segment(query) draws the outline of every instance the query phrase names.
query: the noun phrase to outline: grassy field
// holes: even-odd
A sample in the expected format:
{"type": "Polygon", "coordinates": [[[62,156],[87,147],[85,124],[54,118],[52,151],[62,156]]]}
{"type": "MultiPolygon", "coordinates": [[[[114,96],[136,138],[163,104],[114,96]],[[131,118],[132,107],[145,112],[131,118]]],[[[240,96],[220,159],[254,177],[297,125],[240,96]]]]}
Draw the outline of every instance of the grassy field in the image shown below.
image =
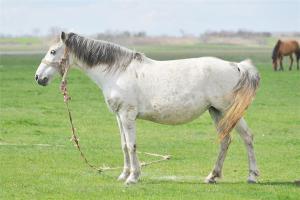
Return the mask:
{"type": "MultiPolygon", "coordinates": [[[[81,159],[78,152],[69,140],[70,132],[68,119],[59,89],[59,78],[47,87],[38,87],[34,80],[34,73],[43,55],[12,56],[1,56],[0,71],[1,75],[0,130],[0,199],[194,199],[239,199],[299,199],[300,188],[292,182],[300,177],[300,72],[295,70],[275,73],[271,70],[270,48],[248,48],[236,46],[201,45],[201,44],[190,46],[155,46],[135,47],[150,57],[162,60],[197,56],[215,56],[234,61],[240,61],[245,58],[251,58],[259,69],[262,78],[261,85],[255,101],[247,112],[246,119],[255,136],[255,149],[261,174],[258,184],[250,185],[246,183],[248,171],[246,151],[240,137],[233,131],[233,139],[224,166],[223,177],[218,184],[207,185],[202,182],[213,167],[219,147],[215,130],[209,115],[206,113],[198,119],[185,125],[177,126],[160,125],[145,121],[138,121],[138,150],[145,152],[152,152],[173,155],[171,160],[143,168],[140,184],[127,187],[115,180],[121,171],[112,171],[99,174],[87,167],[81,159]]],[[[74,70],[69,74],[69,90],[72,97],[71,106],[74,117],[74,122],[80,136],[82,148],[89,160],[96,164],[106,164],[112,166],[122,166],[122,156],[118,128],[114,117],[108,110],[103,100],[101,91],[81,72],[74,70]]],[[[140,154],[140,160],[148,161],[154,158],[140,154]]]]}

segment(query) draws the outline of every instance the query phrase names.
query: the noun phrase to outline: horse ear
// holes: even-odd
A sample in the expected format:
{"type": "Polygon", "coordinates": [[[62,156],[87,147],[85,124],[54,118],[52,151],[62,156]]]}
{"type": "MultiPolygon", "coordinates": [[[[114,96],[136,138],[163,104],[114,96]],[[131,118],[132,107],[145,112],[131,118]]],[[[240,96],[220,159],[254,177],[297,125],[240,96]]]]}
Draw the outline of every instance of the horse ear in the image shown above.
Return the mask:
{"type": "Polygon", "coordinates": [[[64,43],[66,39],[66,33],[62,31],[61,34],[60,38],[64,43]]]}

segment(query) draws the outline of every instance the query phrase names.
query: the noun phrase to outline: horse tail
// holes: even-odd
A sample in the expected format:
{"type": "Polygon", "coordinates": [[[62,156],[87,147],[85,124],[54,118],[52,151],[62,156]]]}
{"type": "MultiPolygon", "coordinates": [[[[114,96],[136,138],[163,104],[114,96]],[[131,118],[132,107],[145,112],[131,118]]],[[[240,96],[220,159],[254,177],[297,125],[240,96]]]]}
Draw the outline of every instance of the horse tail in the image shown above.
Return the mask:
{"type": "Polygon", "coordinates": [[[255,96],[259,85],[260,80],[260,76],[257,70],[250,60],[246,60],[237,64],[240,70],[241,75],[239,80],[233,90],[233,100],[231,104],[227,109],[218,124],[217,129],[220,135],[221,140],[228,135],[238,122],[243,116],[245,111],[251,103],[255,96]]]}
{"type": "Polygon", "coordinates": [[[276,61],[278,54],[279,49],[281,42],[281,40],[278,40],[274,48],[273,47],[272,57],[273,61],[276,61]]]}

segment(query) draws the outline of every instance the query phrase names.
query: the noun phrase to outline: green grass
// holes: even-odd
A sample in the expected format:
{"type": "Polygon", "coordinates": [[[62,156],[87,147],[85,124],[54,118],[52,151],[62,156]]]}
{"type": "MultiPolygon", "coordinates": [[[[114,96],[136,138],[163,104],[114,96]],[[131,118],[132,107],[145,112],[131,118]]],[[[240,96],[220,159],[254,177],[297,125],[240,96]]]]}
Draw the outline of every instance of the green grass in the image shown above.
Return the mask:
{"type": "MultiPolygon", "coordinates": [[[[34,81],[34,73],[42,57],[41,55],[22,56],[2,56],[0,66],[1,99],[0,126],[0,199],[206,199],[271,199],[299,199],[300,189],[292,182],[300,177],[300,71],[273,72],[271,68],[270,49],[209,45],[197,44],[193,46],[154,46],[136,47],[136,49],[144,52],[150,57],[160,59],[169,59],[199,56],[215,56],[234,61],[238,61],[250,57],[258,67],[262,77],[261,86],[254,102],[247,112],[246,119],[255,135],[255,149],[261,176],[258,184],[250,185],[246,183],[248,171],[246,151],[240,138],[233,131],[233,139],[224,166],[223,177],[217,185],[205,185],[202,180],[210,172],[216,159],[218,148],[217,137],[211,119],[207,113],[191,123],[179,126],[167,126],[138,120],[138,150],[173,155],[171,160],[143,168],[140,184],[127,187],[115,180],[121,171],[112,171],[99,174],[87,167],[81,159],[75,147],[69,142],[70,132],[68,119],[59,89],[59,80],[57,79],[47,87],[39,87],[34,81]],[[182,178],[177,180],[170,179],[173,175],[182,178]],[[52,146],[37,146],[33,144],[49,144],[52,146]]],[[[83,150],[90,161],[96,164],[106,164],[112,166],[122,166],[122,158],[119,135],[115,118],[108,110],[104,102],[101,90],[82,73],[74,69],[69,76],[69,90],[72,97],[71,107],[83,150]]],[[[142,161],[154,159],[143,155],[138,155],[142,161]]]]}
{"type": "Polygon", "coordinates": [[[38,51],[44,50],[46,47],[45,42],[43,38],[35,37],[13,37],[11,38],[0,38],[0,52],[6,52],[6,53],[19,51],[21,52],[38,51]]]}
{"type": "Polygon", "coordinates": [[[35,37],[16,37],[11,38],[0,38],[0,44],[8,44],[6,43],[13,44],[37,44],[41,42],[41,38],[35,37]]]}

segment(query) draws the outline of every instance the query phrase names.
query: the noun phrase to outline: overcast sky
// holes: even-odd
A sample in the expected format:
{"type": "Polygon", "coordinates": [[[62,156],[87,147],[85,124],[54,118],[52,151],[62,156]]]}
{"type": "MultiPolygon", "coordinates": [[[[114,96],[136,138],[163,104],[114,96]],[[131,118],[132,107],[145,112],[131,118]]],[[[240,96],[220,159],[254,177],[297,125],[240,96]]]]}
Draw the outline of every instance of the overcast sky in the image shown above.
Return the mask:
{"type": "Polygon", "coordinates": [[[149,35],[159,35],[163,34],[174,35],[180,35],[180,30],[184,30],[184,33],[198,35],[208,30],[234,30],[243,29],[255,31],[287,32],[294,31],[300,31],[300,0],[148,0],[53,0],[0,0],[1,4],[0,21],[0,33],[14,35],[31,34],[35,30],[39,30],[40,34],[45,34],[49,32],[50,27],[60,27],[83,34],[91,34],[101,32],[108,30],[115,31],[145,31],[149,35]]]}

